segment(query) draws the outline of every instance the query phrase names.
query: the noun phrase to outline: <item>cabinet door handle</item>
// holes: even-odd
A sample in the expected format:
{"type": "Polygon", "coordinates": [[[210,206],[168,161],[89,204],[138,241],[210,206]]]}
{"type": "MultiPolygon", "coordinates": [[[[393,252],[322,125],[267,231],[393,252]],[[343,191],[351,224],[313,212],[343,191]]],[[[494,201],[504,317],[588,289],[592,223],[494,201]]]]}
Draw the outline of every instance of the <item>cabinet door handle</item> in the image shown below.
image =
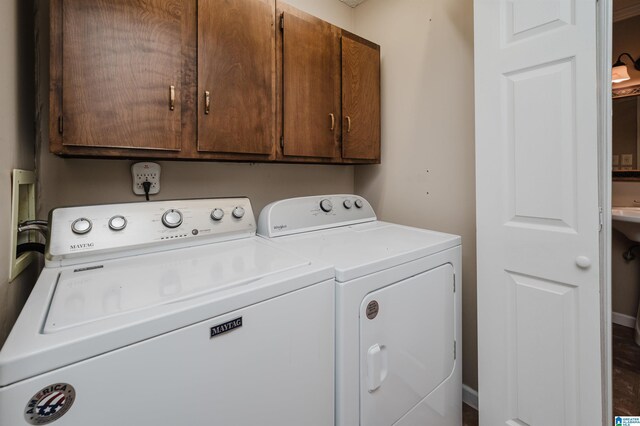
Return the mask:
{"type": "Polygon", "coordinates": [[[351,130],[351,120],[350,116],[346,116],[347,124],[347,132],[348,134],[351,130]]]}
{"type": "Polygon", "coordinates": [[[170,88],[170,110],[173,111],[174,111],[175,107],[175,86],[171,85],[170,88]]]}
{"type": "Polygon", "coordinates": [[[210,110],[210,104],[211,100],[210,97],[210,93],[209,91],[205,91],[205,114],[209,114],[210,110]]]}
{"type": "Polygon", "coordinates": [[[331,120],[331,123],[330,130],[333,131],[335,127],[335,117],[333,113],[330,113],[329,116],[331,120]]]}

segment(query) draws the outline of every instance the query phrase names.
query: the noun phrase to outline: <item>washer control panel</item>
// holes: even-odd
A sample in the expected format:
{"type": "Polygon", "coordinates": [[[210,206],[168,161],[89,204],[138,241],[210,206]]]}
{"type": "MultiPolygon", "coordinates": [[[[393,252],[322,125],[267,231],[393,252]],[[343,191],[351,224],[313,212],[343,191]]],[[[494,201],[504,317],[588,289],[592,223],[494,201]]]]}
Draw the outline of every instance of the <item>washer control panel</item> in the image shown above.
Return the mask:
{"type": "Polygon", "coordinates": [[[186,247],[211,242],[255,236],[256,226],[249,198],[220,198],[210,199],[162,201],[58,208],[51,211],[49,220],[51,231],[46,251],[46,261],[61,264],[72,264],[89,257],[93,260],[116,257],[118,253],[132,251],[141,252],[165,250],[167,245],[178,245],[186,247]]]}
{"type": "Polygon", "coordinates": [[[373,207],[364,198],[354,195],[327,195],[323,196],[304,197],[281,200],[270,204],[263,209],[259,216],[257,233],[264,236],[273,237],[355,224],[377,220],[373,207]]]}

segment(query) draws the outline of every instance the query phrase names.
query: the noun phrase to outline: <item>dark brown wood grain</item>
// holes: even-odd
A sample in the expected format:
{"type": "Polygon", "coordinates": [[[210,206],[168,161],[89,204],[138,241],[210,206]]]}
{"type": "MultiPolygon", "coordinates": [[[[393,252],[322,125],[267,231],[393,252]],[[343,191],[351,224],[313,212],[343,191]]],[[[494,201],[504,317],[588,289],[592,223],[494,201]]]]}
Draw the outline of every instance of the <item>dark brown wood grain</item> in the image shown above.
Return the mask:
{"type": "Polygon", "coordinates": [[[170,150],[181,150],[182,30],[183,2],[179,0],[64,0],[62,4],[62,87],[63,145],[170,150]],[[170,109],[170,86],[175,86],[175,109],[170,109]]]}
{"type": "Polygon", "coordinates": [[[342,40],[342,103],[343,117],[342,140],[342,158],[380,160],[381,126],[380,99],[380,53],[379,46],[373,45],[358,38],[343,35],[342,40]]]}
{"type": "Polygon", "coordinates": [[[340,133],[341,129],[340,92],[339,29],[324,21],[288,7],[283,12],[282,46],[283,136],[283,147],[282,152],[284,156],[311,157],[334,159],[340,160],[340,133]]]}
{"type": "Polygon", "coordinates": [[[198,151],[272,155],[275,141],[275,0],[198,0],[198,151]],[[205,115],[204,91],[210,91],[210,111],[205,115]]]}
{"type": "MultiPolygon", "coordinates": [[[[273,0],[153,0],[149,1],[103,0],[96,1],[68,0],[50,0],[50,98],[49,143],[51,152],[61,156],[142,159],[273,162],[335,164],[370,164],[379,160],[341,157],[341,68],[340,33],[345,33],[371,46],[376,45],[282,3],[273,4],[273,0]],[[238,27],[222,34],[228,40],[214,53],[222,60],[213,67],[239,67],[243,61],[221,56],[222,49],[237,49],[239,45],[250,46],[252,42],[259,46],[271,43],[271,70],[253,68],[271,76],[271,112],[263,111],[272,115],[275,107],[276,130],[272,127],[267,149],[250,141],[254,134],[249,131],[249,137],[237,137],[238,143],[198,138],[198,123],[202,97],[198,84],[203,42],[198,40],[203,34],[198,32],[198,6],[211,2],[215,15],[212,22],[238,27]],[[329,49],[335,78],[332,85],[336,123],[331,142],[316,152],[314,147],[296,152],[294,145],[285,144],[286,150],[281,149],[279,141],[284,132],[283,32],[279,29],[279,18],[282,11],[310,23],[325,36],[332,35],[329,49]],[[169,55],[169,62],[162,59],[160,67],[135,67],[128,70],[115,69],[126,77],[114,84],[108,73],[125,53],[117,41],[142,50],[141,56],[169,55]],[[156,78],[167,70],[167,63],[177,70],[175,114],[170,114],[167,122],[169,86],[162,87],[162,95],[154,100],[148,93],[157,83],[156,78]],[[242,36],[248,33],[265,34],[254,30],[253,16],[261,9],[254,4],[269,4],[269,35],[258,40],[243,41],[242,36]],[[118,28],[118,33],[100,40],[90,34],[80,37],[88,28],[110,19],[118,22],[108,24],[111,29],[118,28]],[[84,73],[93,68],[97,73],[81,83],[80,91],[73,97],[76,69],[84,73]],[[75,43],[87,49],[76,63],[68,50],[69,30],[75,43]],[[157,111],[161,112],[154,116],[161,121],[152,124],[145,112],[142,119],[134,118],[144,110],[157,111]],[[58,117],[64,115],[64,134],[59,133],[58,117]],[[157,49],[148,47],[149,40],[163,40],[157,49]],[[75,21],[65,21],[68,14],[75,15],[75,21]],[[103,67],[98,66],[107,56],[111,57],[103,67]],[[142,99],[153,100],[151,109],[142,99]],[[88,13],[89,21],[80,18],[82,13],[88,13]],[[102,49],[89,49],[88,45],[99,45],[102,49]],[[69,100],[75,109],[69,109],[69,100]],[[118,90],[129,91],[114,94],[118,90]]],[[[244,102],[241,107],[246,111],[236,114],[224,108],[223,114],[231,118],[219,121],[229,128],[238,125],[239,120],[256,118],[246,112],[255,105],[244,102]]],[[[234,103],[233,84],[242,85],[242,81],[231,70],[225,77],[232,83],[225,86],[234,103]]],[[[302,129],[299,140],[311,144],[316,132],[302,129]]],[[[328,113],[320,126],[327,131],[329,124],[328,113]]],[[[218,93],[212,89],[212,113],[218,93]]],[[[224,30],[207,28],[214,36],[224,30]]],[[[81,55],[77,45],[71,52],[81,55]]],[[[143,58],[133,58],[139,63],[144,62],[143,58]]]]}
{"type": "MultiPolygon", "coordinates": [[[[62,0],[50,0],[50,25],[49,29],[50,35],[49,58],[49,120],[48,127],[50,151],[54,153],[60,153],[64,151],[64,147],[62,141],[62,135],[59,131],[59,119],[62,115],[62,0]]],[[[44,54],[37,61],[45,60],[44,54]]]]}

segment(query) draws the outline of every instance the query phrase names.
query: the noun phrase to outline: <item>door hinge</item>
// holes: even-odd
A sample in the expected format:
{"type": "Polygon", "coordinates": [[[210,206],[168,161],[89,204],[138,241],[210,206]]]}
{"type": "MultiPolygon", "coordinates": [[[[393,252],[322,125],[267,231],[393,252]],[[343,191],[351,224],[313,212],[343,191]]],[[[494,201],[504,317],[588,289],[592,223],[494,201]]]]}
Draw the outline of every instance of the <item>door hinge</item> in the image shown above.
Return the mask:
{"type": "Polygon", "coordinates": [[[604,220],[603,208],[601,207],[599,207],[599,232],[601,232],[603,228],[604,220]]]}
{"type": "Polygon", "coordinates": [[[284,138],[282,135],[280,138],[280,148],[283,149],[284,149],[284,138]]]}
{"type": "Polygon", "coordinates": [[[454,360],[457,359],[457,341],[454,340],[454,346],[453,350],[454,354],[454,360]]]}
{"type": "Polygon", "coordinates": [[[58,118],[58,129],[60,134],[63,134],[63,116],[60,115],[58,118]]]}
{"type": "Polygon", "coordinates": [[[282,30],[284,30],[284,14],[285,13],[281,14],[280,19],[280,23],[279,23],[281,31],[282,30]]]}

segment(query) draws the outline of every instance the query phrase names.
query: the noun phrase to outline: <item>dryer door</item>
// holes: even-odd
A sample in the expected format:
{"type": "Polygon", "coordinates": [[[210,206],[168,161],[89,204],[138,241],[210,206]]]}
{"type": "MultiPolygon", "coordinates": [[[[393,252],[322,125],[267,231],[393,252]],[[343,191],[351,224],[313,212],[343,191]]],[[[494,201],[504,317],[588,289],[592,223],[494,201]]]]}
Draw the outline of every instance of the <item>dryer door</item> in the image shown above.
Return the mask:
{"type": "Polygon", "coordinates": [[[360,308],[360,424],[370,426],[389,426],[395,423],[448,378],[453,371],[455,354],[454,270],[449,263],[371,293],[364,298],[360,308]]]}

